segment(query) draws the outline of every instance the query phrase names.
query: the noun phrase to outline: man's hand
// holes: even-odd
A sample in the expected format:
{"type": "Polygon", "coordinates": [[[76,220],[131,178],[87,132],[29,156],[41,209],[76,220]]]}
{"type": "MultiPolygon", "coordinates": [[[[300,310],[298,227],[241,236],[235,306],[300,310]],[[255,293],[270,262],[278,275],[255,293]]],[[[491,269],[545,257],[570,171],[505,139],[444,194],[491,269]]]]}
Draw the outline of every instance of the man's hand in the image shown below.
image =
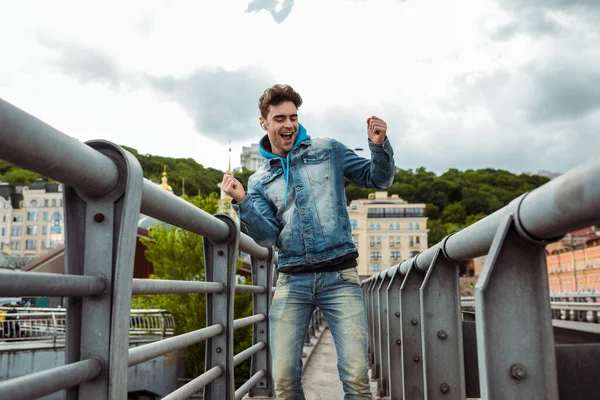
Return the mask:
{"type": "Polygon", "coordinates": [[[387,125],[385,121],[375,116],[371,116],[371,117],[367,119],[367,129],[368,137],[371,142],[380,144],[384,142],[386,137],[387,129],[387,125]]]}
{"type": "Polygon", "coordinates": [[[226,194],[230,197],[237,202],[241,202],[245,197],[246,193],[243,187],[239,181],[230,173],[226,173],[223,177],[221,188],[224,192],[226,194]]]}

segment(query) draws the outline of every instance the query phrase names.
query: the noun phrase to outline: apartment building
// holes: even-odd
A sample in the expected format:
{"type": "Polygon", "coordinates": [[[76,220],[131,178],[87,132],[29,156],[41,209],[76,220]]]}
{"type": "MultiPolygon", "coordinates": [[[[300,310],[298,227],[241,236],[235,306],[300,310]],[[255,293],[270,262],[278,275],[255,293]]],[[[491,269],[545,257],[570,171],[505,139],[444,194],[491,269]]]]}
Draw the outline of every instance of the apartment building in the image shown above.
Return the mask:
{"type": "Polygon", "coordinates": [[[265,160],[260,154],[259,151],[258,143],[254,143],[247,147],[246,146],[242,147],[242,151],[240,157],[241,165],[249,170],[254,171],[258,170],[265,160]]]}
{"type": "Polygon", "coordinates": [[[55,248],[62,246],[64,242],[64,225],[62,184],[55,182],[50,183],[39,180],[27,186],[15,186],[0,182],[0,252],[17,256],[38,257],[55,248]]]}
{"type": "Polygon", "coordinates": [[[428,248],[428,237],[427,220],[424,203],[410,204],[396,195],[388,196],[387,192],[381,191],[370,194],[368,199],[353,200],[348,207],[348,211],[352,228],[352,238],[359,251],[358,266],[358,272],[361,277],[366,277],[397,264],[402,261],[410,258],[428,248]]]}

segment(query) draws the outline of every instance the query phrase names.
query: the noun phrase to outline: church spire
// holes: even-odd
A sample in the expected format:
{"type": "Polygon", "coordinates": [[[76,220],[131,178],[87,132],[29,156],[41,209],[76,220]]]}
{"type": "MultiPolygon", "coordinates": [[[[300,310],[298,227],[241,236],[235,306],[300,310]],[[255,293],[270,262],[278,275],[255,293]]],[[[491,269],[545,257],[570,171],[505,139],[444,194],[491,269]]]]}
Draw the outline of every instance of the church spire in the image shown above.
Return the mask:
{"type": "Polygon", "coordinates": [[[231,141],[229,141],[229,159],[228,168],[227,172],[230,173],[231,173],[231,141]]]}
{"type": "Polygon", "coordinates": [[[166,169],[166,164],[164,164],[164,170],[162,174],[162,182],[160,186],[161,188],[166,190],[170,192],[173,192],[172,186],[168,185],[168,181],[166,169]]]}

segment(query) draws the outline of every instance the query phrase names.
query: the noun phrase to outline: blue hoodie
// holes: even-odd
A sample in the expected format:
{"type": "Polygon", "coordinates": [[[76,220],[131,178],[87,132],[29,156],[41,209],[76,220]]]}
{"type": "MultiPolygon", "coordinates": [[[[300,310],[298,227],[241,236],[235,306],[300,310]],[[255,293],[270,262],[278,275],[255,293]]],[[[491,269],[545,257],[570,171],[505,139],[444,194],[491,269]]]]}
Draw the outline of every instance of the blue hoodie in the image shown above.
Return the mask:
{"type": "Polygon", "coordinates": [[[288,191],[289,175],[289,171],[290,157],[293,149],[297,147],[299,144],[305,140],[310,139],[310,137],[307,133],[305,128],[299,123],[299,130],[294,144],[292,148],[288,153],[285,159],[282,157],[274,154],[265,149],[268,142],[269,149],[271,147],[267,134],[261,140],[259,144],[259,152],[262,157],[268,160],[273,159],[278,159],[281,161],[283,173],[285,181],[284,209],[287,205],[288,191]]]}

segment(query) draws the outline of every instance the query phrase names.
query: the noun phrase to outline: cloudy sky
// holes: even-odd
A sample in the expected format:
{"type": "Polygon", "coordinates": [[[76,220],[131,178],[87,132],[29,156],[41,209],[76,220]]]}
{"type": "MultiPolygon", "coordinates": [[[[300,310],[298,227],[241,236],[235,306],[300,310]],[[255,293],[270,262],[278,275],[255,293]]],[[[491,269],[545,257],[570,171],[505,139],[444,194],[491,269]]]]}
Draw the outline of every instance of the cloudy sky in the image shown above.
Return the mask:
{"type": "Polygon", "coordinates": [[[386,120],[398,167],[406,169],[422,166],[439,174],[450,168],[466,169],[493,168],[517,172],[547,170],[562,173],[600,153],[600,2],[595,0],[295,0],[159,1],[0,1],[0,97],[79,140],[104,139],[135,148],[144,153],[174,157],[191,157],[206,166],[226,170],[228,142],[232,142],[232,166],[239,166],[240,148],[260,140],[257,100],[264,89],[275,83],[289,83],[305,98],[299,118],[312,136],[333,137],[354,148],[367,148],[366,119],[373,114],[386,120]]]}

